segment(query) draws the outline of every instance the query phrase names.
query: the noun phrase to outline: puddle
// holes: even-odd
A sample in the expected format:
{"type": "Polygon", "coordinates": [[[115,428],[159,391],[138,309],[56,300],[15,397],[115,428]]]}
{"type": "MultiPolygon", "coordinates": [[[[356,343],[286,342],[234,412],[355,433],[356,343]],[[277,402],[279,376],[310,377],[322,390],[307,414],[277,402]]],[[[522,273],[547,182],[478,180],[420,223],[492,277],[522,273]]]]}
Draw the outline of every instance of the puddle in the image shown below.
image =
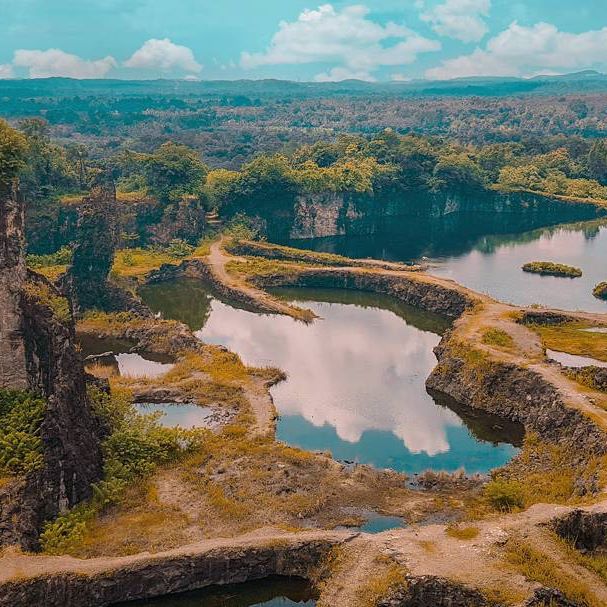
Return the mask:
{"type": "Polygon", "coordinates": [[[551,359],[566,367],[579,368],[593,366],[603,368],[607,368],[607,362],[588,357],[570,354],[553,350],[547,349],[546,354],[547,358],[551,359]]]}
{"type": "Polygon", "coordinates": [[[210,407],[203,407],[192,404],[164,403],[136,403],[135,406],[140,413],[145,414],[162,413],[162,417],[159,420],[160,425],[167,427],[180,427],[184,429],[201,428],[216,429],[225,423],[226,419],[229,415],[223,412],[210,407]]]}
{"type": "Polygon", "coordinates": [[[342,508],[344,514],[366,519],[363,524],[349,529],[356,529],[362,532],[373,534],[395,529],[400,529],[406,526],[405,522],[401,517],[383,515],[375,511],[366,509],[350,507],[342,508]]]}

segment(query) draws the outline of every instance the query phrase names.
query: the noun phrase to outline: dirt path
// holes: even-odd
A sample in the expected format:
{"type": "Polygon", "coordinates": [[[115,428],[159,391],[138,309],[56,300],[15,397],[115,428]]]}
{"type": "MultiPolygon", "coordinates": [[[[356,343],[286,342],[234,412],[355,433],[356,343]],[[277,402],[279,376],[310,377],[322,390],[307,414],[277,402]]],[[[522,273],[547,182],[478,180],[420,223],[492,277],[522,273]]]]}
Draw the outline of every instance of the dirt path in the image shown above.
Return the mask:
{"type": "Polygon", "coordinates": [[[229,261],[246,261],[242,258],[231,256],[224,251],[225,238],[221,238],[211,245],[209,254],[206,258],[206,263],[215,282],[222,286],[229,293],[233,293],[236,298],[252,304],[262,312],[288,315],[298,320],[311,321],[316,315],[311,311],[302,309],[276,299],[266,292],[251,285],[247,282],[239,279],[228,272],[226,266],[229,261]]]}
{"type": "MultiPolygon", "coordinates": [[[[403,566],[410,576],[435,576],[449,579],[483,591],[501,588],[524,599],[530,596],[537,585],[506,565],[504,548],[509,537],[520,537],[575,576],[593,592],[599,600],[607,604],[607,585],[595,574],[575,564],[543,526],[554,518],[569,512],[570,508],[552,505],[536,505],[522,513],[498,516],[473,523],[479,534],[469,541],[448,536],[444,524],[390,531],[374,535],[347,532],[315,531],[291,533],[266,528],[234,538],[203,540],[175,549],[154,554],[144,553],[123,557],[82,560],[69,557],[31,556],[7,549],[0,558],[0,596],[3,584],[16,580],[23,582],[43,576],[50,581],[68,574],[78,576],[102,576],[105,585],[119,579],[123,584],[130,574],[136,579],[141,568],[152,569],[161,580],[165,567],[173,576],[177,565],[185,575],[192,571],[189,562],[203,563],[207,557],[210,564],[220,558],[250,558],[257,550],[275,546],[285,554],[291,549],[321,542],[342,546],[337,565],[323,592],[319,606],[360,607],[360,591],[380,574],[387,559],[403,566]]],[[[587,509],[602,512],[607,511],[607,501],[587,509]]],[[[164,489],[173,490],[170,482],[164,489]]]]}

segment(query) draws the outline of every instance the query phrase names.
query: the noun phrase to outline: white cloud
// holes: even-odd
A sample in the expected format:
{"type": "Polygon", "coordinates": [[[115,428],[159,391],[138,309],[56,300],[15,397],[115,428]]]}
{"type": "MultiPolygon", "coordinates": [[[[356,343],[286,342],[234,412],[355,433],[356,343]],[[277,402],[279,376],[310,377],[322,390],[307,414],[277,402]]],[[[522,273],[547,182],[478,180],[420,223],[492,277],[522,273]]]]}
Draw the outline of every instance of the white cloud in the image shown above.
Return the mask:
{"type": "Polygon", "coordinates": [[[353,79],[367,81],[371,82],[376,80],[368,71],[357,71],[344,67],[335,67],[325,72],[319,73],[313,78],[317,82],[336,82],[353,79]]]}
{"type": "Polygon", "coordinates": [[[459,77],[484,76],[529,76],[539,73],[584,69],[591,67],[607,67],[607,27],[597,30],[576,34],[559,31],[554,25],[542,22],[530,27],[522,26],[514,21],[508,28],[488,41],[485,48],[477,48],[470,54],[446,60],[439,66],[426,71],[426,77],[432,79],[447,79],[459,77]]]}
{"type": "Polygon", "coordinates": [[[65,52],[59,49],[37,50],[29,50],[21,49],[14,52],[13,66],[27,68],[31,78],[64,77],[87,79],[105,77],[110,70],[118,65],[111,55],[95,61],[86,60],[76,55],[65,52]]]}
{"type": "Polygon", "coordinates": [[[163,39],[151,39],[145,42],[128,60],[124,62],[124,67],[158,71],[166,73],[178,70],[196,74],[200,73],[204,67],[196,61],[193,51],[189,48],[185,46],[174,44],[169,38],[163,39]]]}
{"type": "Polygon", "coordinates": [[[371,80],[371,72],[380,67],[401,65],[413,63],[420,53],[441,50],[440,42],[425,38],[402,25],[391,23],[382,25],[369,19],[369,9],[361,5],[349,6],[337,11],[331,4],[325,4],[314,10],[305,9],[294,22],[282,21],[264,53],[241,53],[241,66],[246,69],[267,65],[292,64],[330,63],[338,64],[326,73],[317,75],[317,79],[339,79],[345,77],[360,77],[371,80]]]}
{"type": "Polygon", "coordinates": [[[0,79],[8,79],[13,77],[13,70],[12,65],[8,64],[0,64],[0,79]]]}
{"type": "Polygon", "coordinates": [[[440,35],[457,39],[463,42],[476,42],[482,39],[487,32],[488,28],[483,18],[488,16],[491,4],[490,0],[446,0],[445,2],[421,14],[421,19],[431,24],[432,29],[440,35]]]}

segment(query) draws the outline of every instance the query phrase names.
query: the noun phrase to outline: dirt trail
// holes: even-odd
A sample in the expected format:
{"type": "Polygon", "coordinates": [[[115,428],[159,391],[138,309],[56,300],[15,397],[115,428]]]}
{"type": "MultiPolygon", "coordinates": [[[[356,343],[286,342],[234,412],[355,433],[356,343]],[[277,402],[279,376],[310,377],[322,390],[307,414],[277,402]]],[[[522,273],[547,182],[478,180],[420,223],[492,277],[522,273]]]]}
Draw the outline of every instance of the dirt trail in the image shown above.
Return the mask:
{"type": "Polygon", "coordinates": [[[225,239],[221,238],[211,245],[209,254],[206,258],[206,263],[215,281],[226,289],[237,294],[246,301],[254,302],[260,311],[264,312],[287,315],[302,320],[310,320],[316,316],[309,310],[304,316],[301,309],[276,299],[263,290],[258,289],[246,282],[235,277],[227,271],[226,266],[229,261],[244,261],[244,258],[232,256],[226,253],[223,247],[225,239]]]}
{"type": "MultiPolygon", "coordinates": [[[[8,549],[0,558],[0,594],[4,583],[17,579],[22,582],[42,576],[49,577],[69,574],[94,576],[100,574],[112,576],[114,572],[136,571],[136,566],[154,564],[161,568],[174,566],[175,558],[217,558],[218,551],[243,551],[252,548],[276,545],[284,548],[308,542],[327,541],[343,547],[339,562],[323,592],[319,606],[360,607],[360,591],[382,571],[382,563],[387,558],[403,566],[410,576],[434,576],[446,578],[482,590],[502,588],[522,597],[529,597],[537,585],[504,565],[504,547],[509,537],[520,537],[574,574],[591,589],[598,598],[607,604],[607,586],[602,579],[585,569],[575,565],[542,525],[572,510],[566,507],[551,505],[537,505],[521,513],[503,515],[473,523],[478,529],[478,536],[470,540],[459,540],[448,535],[444,524],[395,530],[373,535],[343,531],[314,531],[295,533],[281,532],[268,527],[235,538],[202,540],[185,546],[155,554],[143,553],[131,556],[83,560],[70,557],[30,556],[8,549]]],[[[607,512],[607,501],[586,510],[607,512]]]]}

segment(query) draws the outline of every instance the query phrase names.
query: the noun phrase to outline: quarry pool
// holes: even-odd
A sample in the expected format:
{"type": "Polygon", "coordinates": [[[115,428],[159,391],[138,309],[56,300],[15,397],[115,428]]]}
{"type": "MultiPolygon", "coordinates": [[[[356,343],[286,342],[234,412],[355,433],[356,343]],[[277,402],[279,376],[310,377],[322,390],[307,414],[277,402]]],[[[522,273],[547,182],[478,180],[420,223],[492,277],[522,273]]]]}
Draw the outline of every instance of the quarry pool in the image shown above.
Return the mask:
{"type": "Polygon", "coordinates": [[[314,590],[306,580],[295,578],[286,578],[275,577],[253,582],[211,587],[207,589],[147,600],[125,603],[115,607],[288,607],[292,606],[305,607],[313,607],[316,603],[314,590]]]}
{"type": "Polygon", "coordinates": [[[140,293],[153,312],[160,312],[167,318],[186,320],[199,338],[207,343],[220,344],[239,354],[246,363],[257,366],[277,366],[287,373],[288,379],[272,388],[272,394],[280,416],[277,427],[277,438],[289,444],[316,451],[330,451],[335,459],[410,473],[421,472],[428,469],[453,471],[463,468],[469,473],[485,473],[508,462],[515,454],[524,434],[519,425],[464,409],[448,399],[427,393],[425,381],[436,363],[433,350],[449,323],[440,317],[405,306],[390,298],[367,293],[341,290],[281,289],[276,292],[279,296],[314,310],[320,318],[309,326],[283,316],[256,314],[235,308],[203,291],[200,283],[187,280],[148,286],[140,293]]]}
{"type": "Polygon", "coordinates": [[[521,305],[539,304],[562,309],[607,312],[607,302],[595,298],[591,293],[595,285],[607,279],[607,221],[603,220],[573,223],[508,234],[488,234],[472,237],[462,229],[459,238],[457,231],[444,238],[437,237],[430,241],[427,234],[418,236],[407,231],[355,236],[345,236],[289,241],[289,245],[321,251],[343,254],[352,257],[370,257],[395,261],[420,261],[429,266],[428,272],[437,276],[450,278],[463,285],[506,302],[521,305]],[[532,261],[551,261],[581,268],[584,274],[579,279],[558,278],[521,272],[521,265],[532,261]]]}

